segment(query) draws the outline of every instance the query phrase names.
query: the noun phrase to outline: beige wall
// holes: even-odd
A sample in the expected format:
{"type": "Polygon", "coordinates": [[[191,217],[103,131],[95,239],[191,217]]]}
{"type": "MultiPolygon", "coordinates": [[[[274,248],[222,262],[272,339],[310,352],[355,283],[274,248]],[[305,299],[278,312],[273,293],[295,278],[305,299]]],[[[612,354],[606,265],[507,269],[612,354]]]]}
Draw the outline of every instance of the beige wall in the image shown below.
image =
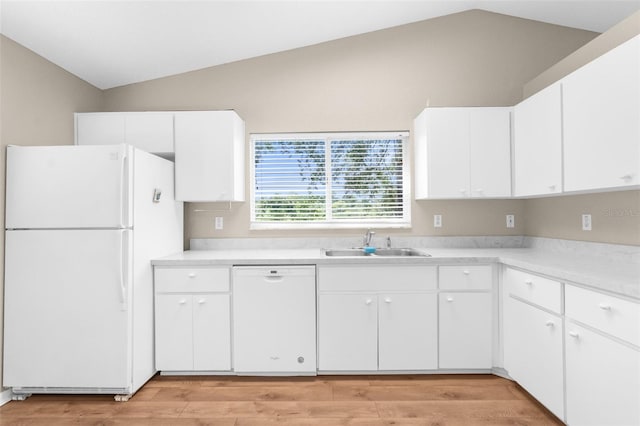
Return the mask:
{"type": "MultiPolygon", "coordinates": [[[[4,227],[5,154],[7,145],[52,145],[73,143],[73,112],[80,111],[101,110],[104,94],[99,90],[0,34],[0,201],[0,215],[4,227]]],[[[5,292],[0,289],[0,331],[2,328],[2,296],[5,292]]],[[[0,259],[4,259],[4,232],[0,244],[0,259]]],[[[0,262],[0,276],[4,276],[3,262],[0,262]]],[[[2,342],[0,338],[0,354],[2,342]]]]}
{"type": "Polygon", "coordinates": [[[526,212],[525,235],[587,241],[597,241],[621,244],[640,245],[640,191],[620,191],[598,194],[565,196],[526,200],[524,206],[526,212]],[[582,214],[592,214],[592,231],[582,231],[581,224],[582,214]]]}
{"type": "MultiPolygon", "coordinates": [[[[411,130],[413,118],[426,106],[492,106],[513,105],[521,101],[523,84],[595,37],[594,33],[476,10],[307,47],[105,91],[107,110],[202,109],[235,109],[246,121],[247,133],[264,132],[379,130],[411,130]]],[[[389,234],[426,235],[518,235],[523,233],[523,200],[499,201],[422,201],[413,203],[413,228],[408,231],[394,231],[389,234]],[[506,229],[505,213],[516,213],[516,229],[506,229]],[[443,214],[443,228],[437,230],[432,227],[433,213],[443,214]]],[[[185,238],[351,234],[359,234],[361,230],[327,232],[273,232],[249,230],[249,202],[234,204],[186,204],[185,238]],[[225,217],[225,230],[213,231],[213,216],[225,217]]]]}

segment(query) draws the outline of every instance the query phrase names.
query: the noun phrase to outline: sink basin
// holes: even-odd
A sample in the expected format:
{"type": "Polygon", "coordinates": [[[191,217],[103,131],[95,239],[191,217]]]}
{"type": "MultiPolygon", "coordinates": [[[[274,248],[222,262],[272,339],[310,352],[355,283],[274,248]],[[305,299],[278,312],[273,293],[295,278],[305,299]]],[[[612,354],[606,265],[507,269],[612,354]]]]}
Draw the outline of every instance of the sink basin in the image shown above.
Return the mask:
{"type": "Polygon", "coordinates": [[[369,254],[364,252],[363,248],[355,248],[351,249],[325,249],[324,252],[326,256],[341,257],[405,257],[409,256],[418,257],[431,257],[429,255],[417,250],[409,248],[380,248],[376,249],[375,253],[369,254]]]}

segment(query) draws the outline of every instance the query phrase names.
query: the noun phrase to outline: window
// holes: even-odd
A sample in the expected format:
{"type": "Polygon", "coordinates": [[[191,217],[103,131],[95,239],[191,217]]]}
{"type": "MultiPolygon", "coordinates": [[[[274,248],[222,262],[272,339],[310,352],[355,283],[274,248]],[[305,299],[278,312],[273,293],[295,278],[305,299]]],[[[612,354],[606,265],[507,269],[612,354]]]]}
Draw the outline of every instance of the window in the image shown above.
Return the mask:
{"type": "Polygon", "coordinates": [[[251,196],[251,225],[252,229],[374,226],[379,227],[410,227],[409,176],[406,158],[408,133],[386,132],[381,133],[335,133],[313,134],[255,134],[251,136],[252,167],[251,196]]]}

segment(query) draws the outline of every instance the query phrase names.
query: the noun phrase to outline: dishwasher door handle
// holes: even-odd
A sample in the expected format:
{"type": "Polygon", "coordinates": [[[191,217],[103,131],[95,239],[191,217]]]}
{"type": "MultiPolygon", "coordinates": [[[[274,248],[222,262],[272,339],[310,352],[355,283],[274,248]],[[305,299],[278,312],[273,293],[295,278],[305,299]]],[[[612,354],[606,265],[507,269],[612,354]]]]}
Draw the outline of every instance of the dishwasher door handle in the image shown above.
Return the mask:
{"type": "Polygon", "coordinates": [[[268,283],[275,283],[282,282],[284,278],[282,275],[266,275],[268,276],[264,276],[264,280],[268,283]]]}

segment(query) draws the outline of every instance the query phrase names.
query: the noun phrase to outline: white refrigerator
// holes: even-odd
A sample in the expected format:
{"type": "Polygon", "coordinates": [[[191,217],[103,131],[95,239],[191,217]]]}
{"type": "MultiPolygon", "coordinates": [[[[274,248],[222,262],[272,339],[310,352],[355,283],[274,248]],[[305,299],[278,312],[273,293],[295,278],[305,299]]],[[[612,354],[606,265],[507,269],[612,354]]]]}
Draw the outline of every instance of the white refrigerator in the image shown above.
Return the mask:
{"type": "Polygon", "coordinates": [[[127,399],[157,372],[154,365],[153,286],[151,259],[183,250],[183,204],[174,200],[174,166],[172,162],[126,145],[70,146],[28,147],[11,146],[7,147],[4,331],[4,364],[3,385],[11,388],[18,398],[34,393],[92,393],[115,394],[117,399],[127,399]]]}

